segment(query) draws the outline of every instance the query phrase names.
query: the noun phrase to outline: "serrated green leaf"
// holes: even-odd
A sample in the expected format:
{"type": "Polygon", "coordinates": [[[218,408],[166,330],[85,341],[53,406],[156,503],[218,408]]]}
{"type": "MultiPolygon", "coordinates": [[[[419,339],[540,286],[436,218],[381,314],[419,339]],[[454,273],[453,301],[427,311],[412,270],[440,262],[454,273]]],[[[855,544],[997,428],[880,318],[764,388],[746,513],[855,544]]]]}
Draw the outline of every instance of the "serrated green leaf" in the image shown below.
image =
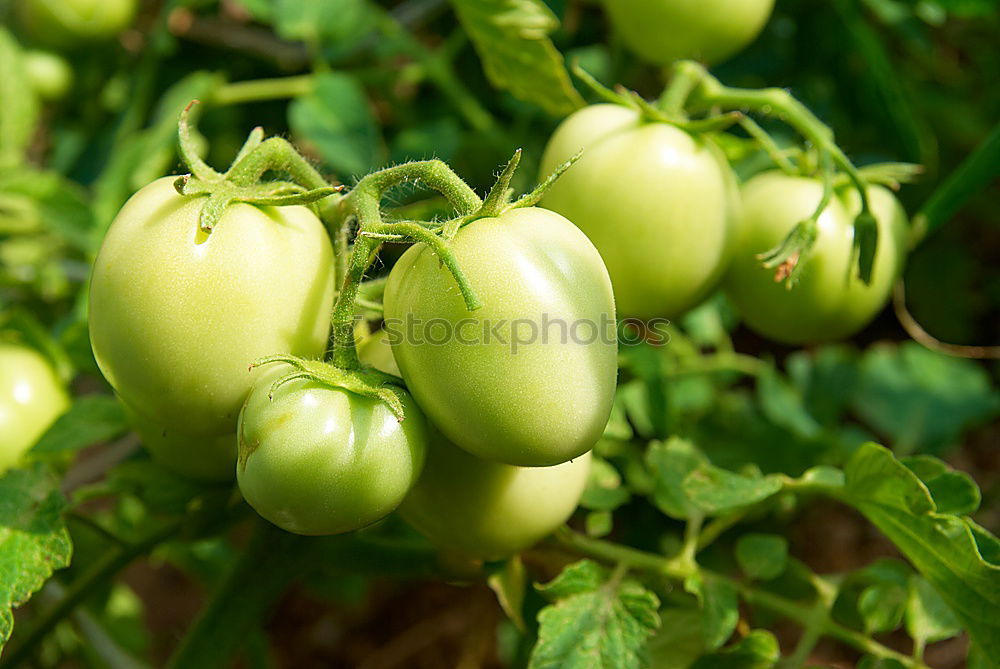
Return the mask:
{"type": "Polygon", "coordinates": [[[310,0],[306,3],[299,0],[275,0],[272,18],[276,33],[280,36],[291,41],[322,42],[342,48],[351,45],[364,38],[373,30],[376,24],[375,8],[369,0],[310,0]]]}
{"type": "Polygon", "coordinates": [[[694,669],[769,669],[774,666],[780,658],[780,650],[777,640],[772,633],[765,630],[753,630],[747,636],[731,647],[701,658],[693,665],[694,669]]]}
{"type": "Polygon", "coordinates": [[[68,566],[72,551],[69,534],[62,520],[61,513],[66,503],[58,489],[58,480],[39,462],[29,467],[12,470],[0,479],[0,648],[8,640],[13,626],[12,609],[26,602],[45,582],[55,570],[68,566]]]}
{"type": "Polygon", "coordinates": [[[885,534],[933,586],[960,620],[971,636],[991,657],[1000,657],[1000,618],[995,614],[1000,608],[1000,565],[987,560],[981,547],[997,540],[966,519],[936,512],[930,493],[918,477],[883,447],[870,443],[861,447],[852,458],[845,471],[847,479],[845,501],[853,505],[885,534]]]}
{"type": "Polygon", "coordinates": [[[129,430],[127,419],[119,401],[110,395],[94,394],[77,398],[70,407],[41,438],[31,451],[32,456],[77,450],[110,440],[125,433],[129,430]]]}
{"type": "Polygon", "coordinates": [[[703,465],[693,471],[684,479],[683,488],[688,497],[706,514],[716,514],[734,509],[748,506],[765,500],[783,489],[783,479],[776,475],[761,476],[760,474],[745,476],[710,465],[703,465]]]}
{"type": "Polygon", "coordinates": [[[788,557],[788,540],[781,536],[766,534],[749,533],[741,536],[736,545],[736,558],[742,570],[750,577],[756,579],[769,580],[777,577],[786,569],[788,557]]]}
{"type": "Polygon", "coordinates": [[[688,475],[707,463],[705,456],[691,443],[678,438],[673,438],[665,442],[653,442],[648,449],[646,459],[655,481],[653,500],[656,506],[665,514],[676,519],[685,519],[699,512],[698,508],[690,498],[684,488],[684,481],[688,475]]]}
{"type": "Polygon", "coordinates": [[[379,163],[382,149],[378,127],[371,112],[364,90],[354,77],[343,73],[328,72],[315,75],[314,91],[295,100],[289,105],[288,114],[289,125],[296,134],[315,146],[326,164],[336,172],[342,180],[368,173],[379,163]]]}
{"type": "Polygon", "coordinates": [[[666,608],[660,611],[661,623],[660,628],[647,644],[650,662],[649,666],[655,668],[688,669],[704,652],[704,645],[702,637],[702,615],[699,609],[666,608]]]}
{"type": "Polygon", "coordinates": [[[921,645],[932,643],[953,637],[961,632],[961,625],[945,601],[924,578],[915,575],[910,578],[909,594],[905,614],[905,626],[909,636],[921,645]]]}
{"type": "Polygon", "coordinates": [[[718,649],[731,637],[739,621],[738,592],[732,584],[718,579],[696,574],[686,579],[684,583],[685,590],[695,595],[699,601],[702,613],[702,630],[705,647],[709,650],[718,649]]]}
{"type": "Polygon", "coordinates": [[[559,25],[557,17],[539,0],[450,0],[459,19],[481,58],[486,75],[496,87],[508,90],[517,98],[538,105],[553,115],[564,116],[583,106],[584,101],[572,84],[561,55],[548,37],[559,25]]]}
{"type": "Polygon", "coordinates": [[[644,646],[647,639],[660,625],[658,611],[659,601],[654,594],[638,583],[618,574],[613,575],[592,561],[583,560],[568,567],[549,584],[538,586],[539,592],[556,602],[540,611],[538,641],[529,660],[529,669],[637,669],[644,665],[644,646]]]}
{"type": "Polygon", "coordinates": [[[0,25],[0,99],[3,103],[0,107],[0,167],[18,166],[23,160],[26,149],[33,135],[40,110],[40,104],[37,96],[30,84],[23,64],[22,51],[10,32],[0,25]]]}

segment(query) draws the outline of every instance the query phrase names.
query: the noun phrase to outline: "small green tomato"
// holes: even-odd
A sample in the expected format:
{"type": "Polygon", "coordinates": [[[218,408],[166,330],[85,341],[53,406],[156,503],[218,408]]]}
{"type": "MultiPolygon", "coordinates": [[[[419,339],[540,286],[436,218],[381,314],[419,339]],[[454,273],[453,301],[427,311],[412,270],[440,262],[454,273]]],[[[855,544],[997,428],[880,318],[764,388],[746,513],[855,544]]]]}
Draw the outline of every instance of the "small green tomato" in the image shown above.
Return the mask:
{"type": "Polygon", "coordinates": [[[400,423],[386,404],[312,380],[296,379],[278,386],[271,395],[274,382],[289,374],[292,367],[282,364],[267,370],[255,384],[240,415],[237,479],[245,500],[264,518],[287,531],[305,535],[325,535],[351,531],[370,525],[395,510],[418,478],[424,462],[427,437],[424,416],[409,396],[402,392],[405,419],[400,423]]]}
{"type": "Polygon", "coordinates": [[[13,344],[0,344],[0,474],[17,465],[25,454],[69,406],[69,397],[48,361],[33,349],[13,344]]]}

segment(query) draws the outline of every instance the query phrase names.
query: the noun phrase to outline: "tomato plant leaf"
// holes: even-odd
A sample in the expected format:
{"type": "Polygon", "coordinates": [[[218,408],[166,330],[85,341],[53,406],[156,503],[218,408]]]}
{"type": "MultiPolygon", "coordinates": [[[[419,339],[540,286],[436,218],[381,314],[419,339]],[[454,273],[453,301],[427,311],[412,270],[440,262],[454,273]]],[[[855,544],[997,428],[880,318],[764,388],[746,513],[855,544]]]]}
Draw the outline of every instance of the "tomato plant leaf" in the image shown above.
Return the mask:
{"type": "Polygon", "coordinates": [[[714,650],[720,647],[732,636],[739,620],[739,601],[737,589],[730,583],[698,573],[686,579],[684,583],[685,590],[695,595],[699,601],[702,613],[702,628],[705,645],[708,650],[714,650]]]}
{"type": "Polygon", "coordinates": [[[515,97],[538,105],[554,116],[564,116],[583,106],[583,99],[573,86],[560,53],[547,36],[559,27],[558,20],[549,8],[539,0],[452,0],[452,5],[481,58],[487,76],[495,86],[509,90],[515,97]]]}
{"type": "Polygon", "coordinates": [[[730,647],[709,655],[705,655],[692,665],[694,669],[771,669],[780,658],[780,650],[776,637],[766,630],[754,630],[737,643],[730,647]]]}
{"type": "Polygon", "coordinates": [[[520,556],[515,556],[502,563],[489,574],[487,581],[489,587],[493,590],[502,609],[521,631],[526,629],[523,613],[523,609],[527,579],[526,571],[520,556]]]}
{"type": "Polygon", "coordinates": [[[886,449],[869,442],[857,451],[846,468],[846,499],[893,541],[899,549],[934,587],[969,631],[971,637],[991,656],[1000,658],[1000,621],[994,613],[1000,609],[1000,563],[995,562],[995,539],[967,519],[938,512],[930,492],[917,476],[886,449]]]}
{"type": "Polygon", "coordinates": [[[628,501],[630,494],[627,488],[623,487],[621,475],[615,467],[605,459],[595,457],[592,461],[587,487],[581,500],[581,505],[588,509],[598,511],[612,511],[628,501]]]}
{"type": "Polygon", "coordinates": [[[905,617],[905,626],[908,634],[920,645],[932,643],[953,637],[961,632],[961,626],[953,611],[928,581],[919,575],[913,575],[910,579],[909,597],[906,604],[905,617]]]}
{"type": "Polygon", "coordinates": [[[763,414],[774,423],[803,438],[814,438],[821,432],[821,428],[814,418],[808,413],[801,394],[779,374],[773,366],[767,365],[759,376],[757,386],[757,397],[763,414]]]}
{"type": "Polygon", "coordinates": [[[129,429],[125,414],[119,401],[110,395],[94,394],[77,398],[67,412],[61,416],[43,436],[30,452],[34,455],[73,451],[112,439],[125,433],[129,429]]]}
{"type": "Polygon", "coordinates": [[[777,475],[762,476],[758,473],[746,476],[710,465],[703,464],[686,476],[683,483],[683,490],[699,509],[708,514],[716,514],[737,508],[748,506],[764,500],[779,492],[783,487],[782,477],[777,475]]]}
{"type": "Polygon", "coordinates": [[[72,550],[71,540],[60,515],[66,503],[58,487],[58,479],[42,464],[36,463],[28,467],[9,471],[0,481],[0,648],[8,640],[13,626],[12,609],[26,602],[45,582],[55,570],[68,566],[72,550]]]}
{"type": "Polygon", "coordinates": [[[592,561],[583,560],[569,566],[553,582],[537,586],[540,592],[554,602],[539,613],[539,636],[529,662],[529,669],[634,669],[644,665],[645,641],[660,625],[658,597],[649,590],[618,572],[612,574],[592,561]]]}
{"type": "Polygon", "coordinates": [[[694,661],[704,653],[704,644],[702,636],[702,616],[700,610],[688,608],[665,608],[660,612],[661,624],[659,629],[649,640],[647,647],[651,667],[669,667],[679,669],[686,669],[692,665],[694,661]]]}
{"type": "Polygon", "coordinates": [[[866,352],[862,362],[862,375],[852,403],[853,411],[881,433],[891,438],[896,452],[939,451],[954,442],[966,428],[994,417],[1000,410],[1000,394],[992,387],[987,372],[971,360],[952,357],[930,351],[914,342],[907,342],[898,347],[878,346],[866,352]]]}
{"type": "Polygon", "coordinates": [[[382,150],[380,135],[363,89],[357,81],[349,75],[333,72],[315,74],[315,86],[312,92],[296,99],[289,105],[288,116],[289,124],[293,131],[315,147],[326,163],[344,179],[365,174],[373,168],[380,160],[382,150]]]}
{"type": "Polygon", "coordinates": [[[677,438],[673,438],[665,442],[652,442],[647,453],[647,463],[654,476],[655,488],[653,495],[653,502],[662,512],[673,518],[683,520],[699,512],[698,508],[685,490],[684,483],[686,476],[708,463],[705,457],[692,443],[677,438]]]}
{"type": "Polygon", "coordinates": [[[769,580],[777,577],[786,569],[788,557],[788,540],[778,535],[747,533],[738,540],[736,546],[736,558],[742,570],[749,576],[756,579],[769,580]]]}
{"type": "Polygon", "coordinates": [[[951,469],[947,464],[935,457],[923,455],[900,459],[902,463],[920,478],[931,494],[939,514],[970,515],[979,509],[982,497],[979,488],[968,474],[951,469]]]}

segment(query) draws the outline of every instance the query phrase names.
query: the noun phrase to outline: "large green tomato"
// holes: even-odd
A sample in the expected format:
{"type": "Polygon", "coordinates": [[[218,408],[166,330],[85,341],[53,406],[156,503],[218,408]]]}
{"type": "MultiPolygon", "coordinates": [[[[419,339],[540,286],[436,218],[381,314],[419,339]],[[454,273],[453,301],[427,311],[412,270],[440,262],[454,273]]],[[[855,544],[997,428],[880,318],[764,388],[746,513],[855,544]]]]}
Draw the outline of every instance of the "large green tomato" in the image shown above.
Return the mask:
{"type": "Polygon", "coordinates": [[[869,323],[885,305],[904,265],[907,246],[908,227],[905,212],[894,196],[885,188],[873,187],[868,190],[872,210],[878,223],[879,241],[872,284],[867,286],[858,279],[852,253],[854,218],[860,210],[860,199],[855,189],[849,188],[836,195],[819,218],[817,241],[811,253],[805,258],[798,284],[790,290],[774,281],[774,270],[763,269],[755,256],[777,246],[798,222],[808,218],[821,200],[823,187],[817,180],[770,171],[752,178],[743,187],[744,218],[743,223],[744,246],[735,256],[726,278],[726,291],[751,329],[775,341],[796,345],[841,339],[852,335],[869,323]]]}
{"type": "MultiPolygon", "coordinates": [[[[569,462],[550,467],[520,467],[482,460],[449,443],[433,426],[429,426],[429,439],[427,460],[420,478],[399,508],[401,515],[439,548],[466,557],[485,559],[498,559],[521,551],[536,543],[567,521],[578,505],[588,478],[591,457],[589,452],[569,462]]],[[[385,329],[380,330],[358,346],[362,361],[386,373],[399,375],[385,329]]]]}
{"type": "Polygon", "coordinates": [[[398,260],[389,277],[385,294],[385,316],[395,357],[407,385],[433,424],[457,445],[482,458],[523,466],[551,466],[580,456],[597,443],[610,413],[617,378],[617,345],[613,293],[607,271],[596,249],[577,228],[560,215],[539,208],[524,208],[469,223],[452,239],[450,247],[484,307],[469,313],[452,276],[427,245],[415,244],[398,260]]]}
{"type": "Polygon", "coordinates": [[[151,424],[190,435],[215,436],[235,433],[237,416],[258,371],[249,371],[249,364],[265,356],[287,352],[305,358],[320,358],[326,348],[333,297],[332,248],[321,221],[306,207],[257,207],[245,204],[230,206],[210,235],[198,229],[198,216],[205,197],[183,197],[174,190],[172,178],[163,178],[143,188],[128,201],[110,227],[94,266],[90,296],[90,332],[94,353],[101,370],[124,402],[151,424]]]}
{"type": "Polygon", "coordinates": [[[283,384],[269,397],[273,382],[290,371],[288,365],[275,365],[257,381],[240,415],[237,478],[243,497],[260,515],[287,531],[311,536],[345,532],[367,526],[395,510],[416,481],[423,466],[427,439],[425,420],[418,406],[404,393],[405,419],[400,423],[386,404],[313,381],[296,380],[283,384]]]}
{"type": "Polygon", "coordinates": [[[571,461],[548,467],[520,467],[482,460],[457,447],[432,430],[426,465],[422,475],[399,509],[402,517],[439,548],[474,558],[498,559],[523,551],[550,534],[568,520],[577,506],[587,482],[591,457],[589,452],[571,461]]]}
{"type": "Polygon", "coordinates": [[[46,359],[34,350],[18,345],[0,343],[0,475],[15,465],[69,406],[69,399],[64,388],[46,359]]]}
{"type": "Polygon", "coordinates": [[[55,48],[69,48],[109,39],[125,29],[131,22],[136,12],[136,0],[14,0],[14,8],[21,28],[35,42],[55,48]]]}
{"type": "Polygon", "coordinates": [[[697,59],[710,64],[721,62],[744,48],[758,36],[771,14],[775,0],[604,0],[615,28],[627,46],[642,58],[656,64],[668,64],[677,59],[697,59]]]}
{"type": "Polygon", "coordinates": [[[606,261],[614,287],[618,310],[623,316],[643,318],[675,317],[698,304],[716,286],[730,257],[739,205],[736,180],[719,149],[709,141],[664,123],[642,123],[635,111],[618,105],[600,104],[579,110],[562,123],[550,140],[542,160],[542,174],[547,174],[582,150],[584,155],[558,180],[542,201],[542,205],[567,217],[586,233],[606,261]]]}

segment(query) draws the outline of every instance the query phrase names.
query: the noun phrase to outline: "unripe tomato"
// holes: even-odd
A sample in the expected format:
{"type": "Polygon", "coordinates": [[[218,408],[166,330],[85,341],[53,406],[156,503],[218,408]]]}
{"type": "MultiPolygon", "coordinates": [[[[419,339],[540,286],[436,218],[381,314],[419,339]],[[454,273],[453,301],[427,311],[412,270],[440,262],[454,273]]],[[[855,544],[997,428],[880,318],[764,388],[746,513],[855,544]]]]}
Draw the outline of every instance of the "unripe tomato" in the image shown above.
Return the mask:
{"type": "Polygon", "coordinates": [[[291,371],[288,365],[274,365],[255,384],[240,415],[237,478],[243,497],[261,516],[287,531],[307,535],[335,534],[368,526],[396,509],[417,479],[424,462],[427,437],[425,421],[419,408],[406,393],[402,394],[406,419],[400,422],[385,403],[313,381],[297,379],[280,386],[269,398],[273,382],[291,371]]]}
{"type": "Polygon", "coordinates": [[[560,215],[538,208],[513,209],[498,217],[479,219],[462,228],[449,245],[484,307],[470,313],[452,276],[428,246],[419,243],[406,251],[391,270],[385,293],[385,316],[395,356],[405,382],[428,417],[451,441],[478,457],[521,466],[548,466],[576,458],[590,449],[600,437],[611,410],[617,375],[617,345],[613,293],[607,271],[596,249],[578,229],[560,215]]]}
{"type": "Polygon", "coordinates": [[[130,24],[136,13],[136,0],[14,0],[14,10],[21,28],[34,42],[55,48],[69,48],[112,38],[130,24]]]}
{"type": "Polygon", "coordinates": [[[542,205],[567,217],[585,232],[600,252],[611,274],[619,314],[637,318],[675,317],[698,304],[716,285],[729,261],[739,206],[736,180],[723,155],[712,142],[663,123],[642,123],[636,111],[618,105],[600,104],[577,111],[558,127],[544,153],[541,170],[546,175],[583,149],[583,156],[558,180],[542,201],[542,205]]]}
{"type": "Polygon", "coordinates": [[[589,452],[571,461],[548,467],[520,467],[482,460],[457,447],[432,430],[428,450],[428,458],[422,475],[399,509],[401,516],[439,548],[476,558],[499,559],[529,548],[566,522],[578,505],[588,479],[591,457],[589,452]]]}
{"type": "Polygon", "coordinates": [[[66,392],[49,363],[42,355],[29,348],[17,345],[0,343],[0,474],[17,465],[23,456],[69,406],[69,399],[66,392]]]}
{"type": "Polygon", "coordinates": [[[858,277],[852,251],[854,218],[860,211],[860,198],[854,188],[845,188],[835,196],[819,218],[817,240],[810,254],[804,259],[799,283],[790,290],[774,280],[774,270],[762,268],[756,256],[777,246],[797,223],[809,217],[821,201],[823,186],[813,178],[789,176],[777,171],[768,171],[749,180],[742,188],[744,208],[744,246],[735,256],[726,278],[726,291],[751,329],[775,341],[796,345],[836,340],[851,336],[870,322],[885,305],[905,263],[908,229],[905,211],[894,196],[883,187],[873,187],[868,190],[872,210],[878,223],[879,239],[872,284],[866,286],[858,277]]]}
{"type": "MultiPolygon", "coordinates": [[[[569,462],[550,467],[520,467],[483,460],[467,453],[446,440],[433,425],[428,425],[428,455],[422,474],[399,508],[400,514],[437,547],[450,553],[477,559],[498,559],[521,551],[536,543],[567,521],[578,505],[588,478],[591,457],[590,452],[569,462]]],[[[394,361],[386,330],[380,330],[359,345],[359,354],[363,362],[389,374],[401,375],[394,361]]]]}
{"type": "Polygon", "coordinates": [[[677,59],[697,59],[710,64],[721,62],[744,48],[758,36],[771,14],[775,0],[604,0],[615,28],[629,48],[642,58],[656,64],[668,64],[677,59]]]}
{"type": "Polygon", "coordinates": [[[174,190],[172,178],[162,178],[143,188],[128,201],[111,225],[95,263],[90,294],[90,333],[95,357],[104,375],[125,403],[152,424],[194,435],[221,435],[235,433],[237,415],[258,372],[248,370],[250,364],[267,355],[288,353],[307,358],[319,358],[326,348],[333,297],[332,248],[321,221],[307,207],[258,207],[239,203],[228,208],[210,235],[198,229],[198,216],[206,198],[181,196],[174,190]]]}
{"type": "Polygon", "coordinates": [[[43,51],[26,51],[23,55],[23,60],[30,84],[42,99],[51,101],[60,99],[68,93],[72,85],[73,73],[69,64],[62,58],[54,53],[43,51]]]}

